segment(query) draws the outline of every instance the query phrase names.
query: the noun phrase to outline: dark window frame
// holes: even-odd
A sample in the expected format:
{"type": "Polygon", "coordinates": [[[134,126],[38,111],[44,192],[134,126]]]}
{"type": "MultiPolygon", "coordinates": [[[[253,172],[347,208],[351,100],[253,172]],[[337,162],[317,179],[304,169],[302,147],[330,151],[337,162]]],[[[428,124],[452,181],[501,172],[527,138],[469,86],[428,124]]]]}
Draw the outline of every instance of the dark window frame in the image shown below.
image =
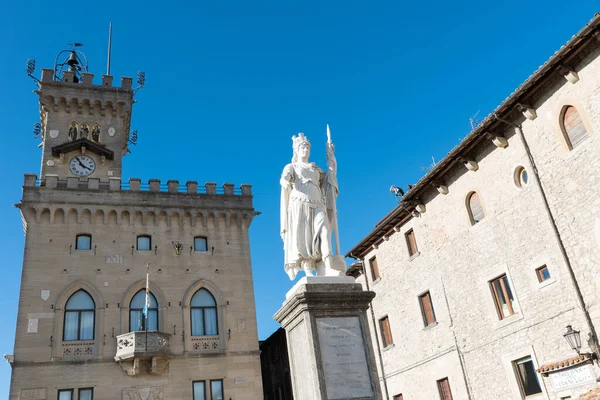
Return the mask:
{"type": "Polygon", "coordinates": [[[73,399],[74,393],[74,389],[59,389],[57,393],[57,399],[60,400],[60,396],[62,392],[63,393],[70,392],[71,398],[70,400],[75,400],[73,399]]]}
{"type": "Polygon", "coordinates": [[[419,253],[418,247],[416,242],[416,238],[414,232],[414,231],[411,227],[405,234],[405,239],[407,244],[409,256],[411,257],[419,253]]]}
{"type": "Polygon", "coordinates": [[[517,313],[512,304],[514,302],[516,302],[516,298],[508,280],[508,276],[505,272],[499,276],[493,279],[489,282],[497,312],[499,319],[503,320],[517,313]],[[508,315],[504,315],[502,307],[502,303],[500,300],[500,293],[497,292],[497,288],[494,282],[499,282],[502,293],[501,293],[504,298],[506,302],[507,307],[508,315]],[[512,296],[512,303],[511,301],[510,296],[512,296]]]}
{"type": "Polygon", "coordinates": [[[437,384],[440,397],[441,400],[453,400],[453,396],[452,395],[448,377],[446,377],[441,379],[437,380],[437,384]],[[445,395],[444,390],[444,384],[448,390],[447,394],[448,396],[445,395]]]}
{"type": "Polygon", "coordinates": [[[152,249],[152,236],[150,235],[138,235],[136,238],[136,250],[139,251],[151,251],[152,249]],[[142,238],[148,238],[149,242],[149,244],[148,249],[146,249],[140,250],[139,245],[139,239],[141,239],[142,238]]]}
{"type": "Polygon", "coordinates": [[[81,400],[81,392],[87,390],[91,391],[91,399],[89,400],[93,400],[94,398],[94,388],[92,387],[85,387],[83,388],[79,388],[78,391],[78,400],[81,400]]]}
{"type": "Polygon", "coordinates": [[[539,283],[542,283],[551,279],[551,275],[547,266],[548,265],[543,265],[535,269],[536,273],[536,274],[539,283]],[[543,270],[547,271],[548,275],[548,278],[544,278],[543,270]]]}
{"type": "Polygon", "coordinates": [[[208,289],[204,288],[200,288],[195,292],[190,299],[190,332],[192,337],[213,336],[219,336],[219,324],[218,305],[216,300],[213,294],[208,289]],[[201,290],[206,290],[213,298],[215,302],[215,306],[191,306],[191,299],[201,290]],[[202,317],[202,323],[203,329],[205,333],[204,335],[193,335],[192,329],[193,313],[194,309],[200,309],[202,317]],[[206,335],[206,309],[214,309],[215,311],[216,335],[206,335]]]}
{"type": "Polygon", "coordinates": [[[436,318],[430,291],[427,291],[420,295],[419,296],[419,302],[421,310],[424,326],[427,327],[437,324],[437,318],[436,318]],[[427,313],[425,301],[429,301],[429,306],[431,310],[431,320],[430,322],[427,313]]]}
{"type": "MultiPolygon", "coordinates": [[[[129,332],[132,332],[131,327],[131,312],[134,311],[139,311],[139,312],[143,311],[143,308],[131,308],[131,303],[135,297],[139,292],[145,292],[145,288],[144,288],[137,291],[131,298],[129,305],[129,332]]],[[[156,328],[155,332],[159,332],[159,305],[158,301],[150,290],[150,295],[153,296],[157,306],[156,308],[152,307],[148,307],[148,311],[156,311],[156,328]]],[[[145,332],[145,325],[146,323],[145,318],[142,318],[141,330],[145,332]]],[[[148,331],[152,332],[155,330],[150,330],[148,331]]]]}
{"type": "Polygon", "coordinates": [[[87,341],[91,341],[95,340],[95,329],[96,325],[95,321],[96,311],[96,304],[94,298],[90,294],[90,293],[83,289],[79,289],[71,294],[67,300],[65,304],[65,308],[63,316],[63,329],[62,342],[69,342],[80,341],[84,340],[87,341]],[[73,309],[67,310],[66,305],[73,295],[74,295],[80,291],[85,292],[91,299],[94,305],[94,310],[86,309],[73,309]],[[88,339],[81,339],[81,312],[93,312],[92,338],[88,339]],[[67,313],[77,313],[78,316],[77,339],[73,339],[69,340],[65,339],[65,331],[67,319],[66,317],[67,313]]]}
{"type": "Polygon", "coordinates": [[[76,243],[75,250],[81,250],[83,251],[92,249],[92,235],[90,234],[77,234],[76,237],[76,243]],[[79,248],[79,238],[82,237],[89,237],[89,248],[79,248]]]}
{"type": "Polygon", "coordinates": [[[383,347],[385,348],[394,344],[393,339],[392,333],[391,332],[391,328],[388,315],[385,316],[379,319],[379,325],[383,347]]]}
{"type": "Polygon", "coordinates": [[[207,252],[208,250],[208,238],[205,236],[195,236],[194,239],[194,251],[199,252],[207,252]],[[199,239],[204,239],[205,249],[206,250],[198,250],[196,246],[196,240],[199,239]]]}
{"type": "Polygon", "coordinates": [[[533,356],[529,355],[512,361],[512,365],[522,398],[526,399],[530,396],[538,395],[543,393],[542,384],[537,372],[535,370],[535,365],[532,357],[533,356]],[[532,369],[533,374],[536,379],[539,390],[538,392],[528,394],[526,393],[525,382],[523,382],[523,378],[521,372],[519,368],[519,362],[524,361],[531,363],[532,369]]]}
{"type": "Polygon", "coordinates": [[[213,397],[213,392],[212,388],[213,382],[220,382],[221,384],[221,396],[224,400],[225,399],[224,382],[224,380],[222,379],[217,379],[213,380],[210,380],[209,388],[210,392],[210,400],[214,400],[213,397]]]}
{"type": "Polygon", "coordinates": [[[203,392],[204,398],[205,400],[206,398],[206,381],[204,380],[194,380],[196,381],[192,381],[192,394],[193,400],[201,400],[196,398],[194,387],[196,383],[201,383],[203,384],[204,394],[203,392]]]}
{"type": "Polygon", "coordinates": [[[369,259],[369,266],[371,271],[371,275],[372,281],[374,281],[381,278],[380,271],[378,265],[377,257],[373,255],[373,257],[369,259]]]}

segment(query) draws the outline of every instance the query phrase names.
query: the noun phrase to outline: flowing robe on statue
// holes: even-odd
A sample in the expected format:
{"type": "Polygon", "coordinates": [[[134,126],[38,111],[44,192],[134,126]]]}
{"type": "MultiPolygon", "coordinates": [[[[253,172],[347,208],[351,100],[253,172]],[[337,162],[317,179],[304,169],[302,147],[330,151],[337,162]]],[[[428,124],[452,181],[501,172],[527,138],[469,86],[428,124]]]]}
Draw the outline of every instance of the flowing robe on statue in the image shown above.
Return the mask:
{"type": "Polygon", "coordinates": [[[313,163],[293,162],[284,168],[280,182],[282,186],[281,197],[281,232],[284,243],[285,259],[285,270],[290,278],[294,279],[297,273],[307,267],[311,270],[315,268],[326,258],[331,256],[330,230],[324,186],[329,185],[324,172],[313,163]]]}

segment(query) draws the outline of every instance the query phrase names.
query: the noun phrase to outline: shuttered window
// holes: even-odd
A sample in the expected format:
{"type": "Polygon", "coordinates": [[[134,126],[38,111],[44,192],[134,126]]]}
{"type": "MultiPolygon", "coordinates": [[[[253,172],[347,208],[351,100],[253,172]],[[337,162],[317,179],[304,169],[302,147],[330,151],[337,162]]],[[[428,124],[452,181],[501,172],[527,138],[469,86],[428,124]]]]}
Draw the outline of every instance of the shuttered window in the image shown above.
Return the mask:
{"type": "Polygon", "coordinates": [[[393,400],[403,400],[403,396],[402,394],[398,394],[393,396],[393,400]]]}
{"type": "Polygon", "coordinates": [[[384,348],[393,344],[393,341],[390,326],[388,317],[386,316],[379,320],[380,329],[382,338],[383,346],[384,348]]]}
{"type": "Polygon", "coordinates": [[[518,310],[506,273],[490,282],[498,314],[500,319],[503,319],[519,311],[518,310]]]}
{"type": "Polygon", "coordinates": [[[424,324],[426,327],[435,323],[436,321],[433,306],[432,304],[430,292],[426,292],[426,293],[419,296],[419,300],[421,308],[424,324]]]}
{"type": "Polygon", "coordinates": [[[568,139],[571,149],[576,147],[588,137],[589,135],[582,121],[579,113],[576,108],[572,106],[568,106],[564,113],[563,119],[562,123],[564,131],[568,139]]]}
{"type": "Polygon", "coordinates": [[[405,235],[406,240],[408,248],[409,256],[411,256],[415,255],[418,251],[415,238],[414,232],[411,228],[405,235]]]}
{"type": "Polygon", "coordinates": [[[473,192],[469,197],[468,201],[469,213],[472,225],[476,224],[485,218],[485,216],[481,202],[478,193],[473,192]]]}
{"type": "Polygon", "coordinates": [[[369,260],[372,278],[373,281],[379,278],[380,278],[380,274],[376,257],[374,257],[369,260]]]}
{"type": "Polygon", "coordinates": [[[441,400],[453,400],[453,399],[450,388],[448,378],[444,378],[442,379],[437,381],[441,400]]]}

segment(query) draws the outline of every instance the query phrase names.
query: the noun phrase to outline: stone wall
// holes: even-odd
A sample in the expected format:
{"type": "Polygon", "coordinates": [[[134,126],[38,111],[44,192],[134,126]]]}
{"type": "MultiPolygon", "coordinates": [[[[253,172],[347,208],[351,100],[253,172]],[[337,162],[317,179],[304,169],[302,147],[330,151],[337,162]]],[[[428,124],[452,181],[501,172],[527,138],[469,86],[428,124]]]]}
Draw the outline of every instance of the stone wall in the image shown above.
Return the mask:
{"type": "MultiPolygon", "coordinates": [[[[381,350],[382,366],[390,397],[401,392],[408,399],[439,399],[436,380],[448,376],[454,399],[494,399],[521,398],[512,361],[531,355],[535,367],[574,355],[562,336],[567,324],[582,331],[583,352],[591,350],[585,339],[589,331],[584,314],[578,305],[576,291],[535,178],[522,141],[513,128],[508,126],[504,134],[509,146],[500,148],[491,141],[483,142],[469,152],[478,167],[474,172],[458,164],[442,177],[450,192],[441,195],[434,187],[420,193],[423,209],[385,237],[364,256],[365,272],[357,280],[378,294],[372,304],[375,320],[389,316],[394,345],[381,350]],[[516,302],[516,314],[500,320],[489,281],[506,273],[516,302]],[[430,291],[437,323],[425,328],[418,295],[430,291]],[[481,222],[472,225],[467,209],[468,197],[474,191],[480,196],[485,215],[481,222]],[[410,228],[414,230],[419,254],[409,257],[405,235],[410,228]],[[515,173],[522,166],[528,171],[528,185],[517,187],[515,173]],[[373,282],[368,261],[375,255],[382,278],[373,282]],[[540,284],[535,270],[547,265],[551,278],[540,284]]],[[[600,270],[596,261],[600,255],[600,162],[597,156],[600,150],[600,49],[593,39],[570,65],[580,79],[573,84],[559,74],[539,84],[531,104],[538,117],[515,119],[513,123],[520,124],[533,154],[552,213],[595,326],[600,329],[600,270]],[[559,123],[564,105],[576,106],[591,136],[573,150],[569,149],[559,123]]],[[[556,390],[549,379],[539,376],[543,392],[538,398],[558,399],[587,391],[594,383],[566,390],[556,390]]],[[[380,328],[376,326],[377,336],[382,347],[380,328]]]]}

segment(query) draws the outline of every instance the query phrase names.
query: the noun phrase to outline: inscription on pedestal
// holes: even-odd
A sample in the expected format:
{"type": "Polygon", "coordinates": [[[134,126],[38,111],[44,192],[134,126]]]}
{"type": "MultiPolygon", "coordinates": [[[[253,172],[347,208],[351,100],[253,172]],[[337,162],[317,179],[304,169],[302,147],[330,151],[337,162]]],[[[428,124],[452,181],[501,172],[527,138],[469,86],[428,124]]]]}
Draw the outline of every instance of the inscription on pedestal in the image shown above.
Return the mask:
{"type": "Polygon", "coordinates": [[[371,397],[374,395],[367,360],[363,334],[358,317],[329,317],[327,318],[317,318],[316,321],[327,392],[328,400],[371,397]]]}

